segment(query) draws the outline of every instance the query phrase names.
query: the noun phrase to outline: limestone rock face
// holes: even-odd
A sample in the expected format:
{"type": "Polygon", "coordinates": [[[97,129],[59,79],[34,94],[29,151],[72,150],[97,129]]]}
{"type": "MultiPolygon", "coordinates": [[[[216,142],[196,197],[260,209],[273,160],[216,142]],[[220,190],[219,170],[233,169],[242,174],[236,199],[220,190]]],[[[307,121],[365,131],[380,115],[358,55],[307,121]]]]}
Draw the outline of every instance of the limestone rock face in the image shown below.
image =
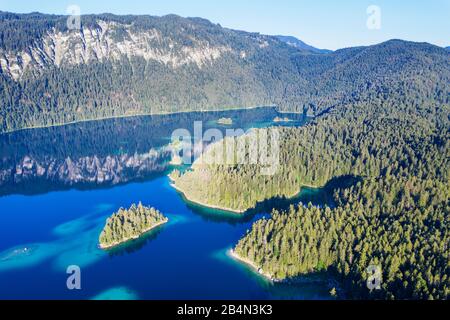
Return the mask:
{"type": "Polygon", "coordinates": [[[0,67],[3,73],[8,75],[15,80],[20,79],[26,70],[37,71],[53,66],[58,67],[120,59],[124,57],[128,58],[139,57],[148,61],[153,60],[174,68],[189,64],[194,64],[200,68],[209,63],[221,57],[224,53],[233,51],[230,47],[210,44],[207,40],[190,37],[189,44],[183,44],[162,34],[159,30],[151,28],[146,30],[136,30],[132,24],[121,24],[116,22],[97,20],[97,27],[84,27],[79,30],[68,30],[64,32],[59,31],[54,28],[48,31],[45,36],[35,41],[34,45],[18,52],[8,51],[0,47],[0,67]]]}

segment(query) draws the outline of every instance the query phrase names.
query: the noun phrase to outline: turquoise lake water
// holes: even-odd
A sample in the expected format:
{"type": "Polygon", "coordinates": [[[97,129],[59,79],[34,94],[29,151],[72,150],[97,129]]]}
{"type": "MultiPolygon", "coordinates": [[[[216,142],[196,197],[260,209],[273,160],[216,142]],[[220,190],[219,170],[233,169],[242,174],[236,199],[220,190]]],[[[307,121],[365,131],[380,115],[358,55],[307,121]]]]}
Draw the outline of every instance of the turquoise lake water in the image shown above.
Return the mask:
{"type": "MultiPolygon", "coordinates": [[[[143,117],[71,125],[65,127],[25,131],[0,137],[1,154],[0,180],[0,299],[273,299],[329,299],[329,288],[327,281],[305,281],[294,284],[273,283],[261,277],[252,270],[228,257],[227,252],[251,227],[253,222],[270,213],[270,207],[243,216],[205,208],[186,202],[180,194],[170,186],[167,176],[171,169],[164,154],[154,157],[144,156],[149,149],[166,145],[170,130],[200,119],[214,127],[213,119],[226,116],[236,119],[235,125],[245,128],[271,125],[275,110],[262,108],[251,111],[237,111],[184,115],[182,121],[175,116],[143,117]],[[98,249],[98,237],[107,217],[121,207],[127,207],[140,201],[145,205],[155,207],[169,217],[169,223],[150,232],[140,239],[108,251],[98,249]],[[81,290],[68,290],[66,286],[67,275],[66,270],[72,264],[81,268],[81,290]],[[103,166],[102,178],[92,182],[92,164],[85,165],[86,161],[95,157],[103,166]],[[111,165],[111,159],[115,159],[116,168],[111,165]],[[80,168],[75,175],[72,168],[80,168]],[[65,174],[64,168],[73,175],[65,174]],[[113,175],[115,179],[104,178],[113,175]],[[139,158],[139,164],[133,163],[139,158]]],[[[301,202],[321,205],[331,201],[327,191],[305,188],[297,198],[273,206],[284,206],[301,202]]],[[[298,119],[292,125],[303,125],[306,121],[298,115],[282,115],[298,119]]]]}

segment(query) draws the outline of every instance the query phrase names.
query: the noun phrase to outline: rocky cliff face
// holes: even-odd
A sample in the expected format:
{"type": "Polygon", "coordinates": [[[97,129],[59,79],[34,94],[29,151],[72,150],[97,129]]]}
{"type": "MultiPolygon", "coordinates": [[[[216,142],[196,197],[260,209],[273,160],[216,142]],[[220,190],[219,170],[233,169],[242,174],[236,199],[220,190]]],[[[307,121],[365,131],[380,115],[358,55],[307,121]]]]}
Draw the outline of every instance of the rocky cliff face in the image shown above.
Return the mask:
{"type": "Polygon", "coordinates": [[[325,54],[296,46],[288,39],[228,29],[200,18],[184,18],[172,15],[162,17],[99,15],[82,16],[80,29],[70,31],[67,27],[67,17],[38,14],[16,14],[0,12],[0,128],[0,132],[103,118],[134,115],[172,113],[183,111],[199,111],[274,105],[285,111],[293,111],[316,115],[327,111],[338,103],[364,99],[388,92],[420,92],[419,96],[430,96],[435,92],[448,92],[444,86],[448,83],[449,55],[445,49],[423,43],[414,43],[396,40],[373,46],[344,49],[325,54]]]}
{"type": "Polygon", "coordinates": [[[210,44],[207,40],[190,37],[190,44],[182,44],[173,39],[164,37],[158,29],[152,28],[145,30],[135,30],[132,24],[122,24],[112,21],[97,20],[97,25],[93,27],[84,27],[80,30],[73,30],[59,31],[55,28],[51,29],[41,38],[36,40],[34,45],[17,52],[0,48],[0,69],[15,80],[20,79],[26,70],[41,70],[53,66],[59,67],[90,63],[96,61],[103,62],[107,60],[118,60],[123,57],[131,58],[140,57],[148,61],[153,60],[174,68],[189,64],[194,64],[200,68],[204,65],[218,59],[225,53],[233,51],[230,47],[225,45],[219,46],[210,44]]]}

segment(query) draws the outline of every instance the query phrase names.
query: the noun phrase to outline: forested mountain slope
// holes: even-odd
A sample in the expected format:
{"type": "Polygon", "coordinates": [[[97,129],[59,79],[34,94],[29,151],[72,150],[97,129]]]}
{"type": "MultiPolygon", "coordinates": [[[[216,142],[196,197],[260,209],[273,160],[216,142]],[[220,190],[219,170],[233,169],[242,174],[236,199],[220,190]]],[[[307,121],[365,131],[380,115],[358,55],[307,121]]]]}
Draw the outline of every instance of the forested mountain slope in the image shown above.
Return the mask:
{"type": "MultiPolygon", "coordinates": [[[[241,239],[234,250],[237,254],[259,266],[263,272],[279,279],[283,279],[324,270],[334,273],[340,281],[345,296],[356,298],[393,298],[448,299],[450,292],[450,257],[448,253],[450,210],[450,110],[448,99],[439,94],[428,100],[412,90],[386,96],[382,92],[368,100],[339,105],[302,128],[284,128],[281,133],[279,170],[272,176],[259,175],[257,165],[246,164],[194,166],[193,170],[175,178],[175,184],[188,191],[187,197],[200,198],[203,203],[240,210],[252,208],[259,202],[275,197],[293,195],[304,185],[323,186],[334,179],[350,175],[358,178],[353,186],[335,189],[334,195],[337,206],[333,208],[294,207],[288,212],[274,212],[271,218],[256,222],[251,231],[241,239]],[[382,273],[382,289],[370,292],[366,285],[369,265],[380,266],[382,273]]],[[[449,92],[447,83],[435,83],[437,92],[449,92]]]]}
{"type": "MultiPolygon", "coordinates": [[[[391,98],[387,100],[373,98],[371,102],[360,102],[338,106],[331,112],[313,121],[305,127],[297,128],[285,128],[280,130],[280,165],[275,174],[269,176],[258,174],[260,164],[240,164],[226,165],[220,164],[194,163],[193,170],[187,172],[177,179],[177,184],[191,194],[201,198],[204,202],[241,211],[255,207],[258,202],[277,196],[291,197],[298,192],[301,186],[323,186],[333,178],[348,175],[367,177],[374,177],[385,173],[389,166],[396,165],[403,167],[411,162],[415,171],[422,166],[427,166],[423,170],[425,175],[436,171],[447,174],[450,169],[446,163],[448,156],[448,139],[450,108],[448,104],[437,105],[424,103],[420,108],[414,104],[407,105],[398,100],[391,98]],[[428,156],[427,141],[432,146],[439,147],[439,151],[434,152],[428,156]],[[429,160],[443,158],[437,169],[431,165],[429,160]],[[414,160],[410,157],[419,152],[414,160]],[[203,184],[196,184],[200,179],[203,184]]],[[[242,141],[246,136],[237,139],[242,141]]]]}
{"type": "Polygon", "coordinates": [[[449,53],[445,49],[430,45],[393,40],[376,46],[345,49],[330,53],[315,53],[290,46],[276,37],[227,29],[200,18],[183,18],[173,15],[163,17],[99,15],[81,16],[81,30],[68,30],[65,16],[35,14],[16,14],[0,12],[0,131],[116,116],[198,110],[222,109],[263,105],[277,105],[280,109],[317,114],[343,101],[361,99],[375,92],[391,93],[406,88],[419,92],[421,97],[447,94],[436,90],[434,83],[448,81],[449,53]]]}

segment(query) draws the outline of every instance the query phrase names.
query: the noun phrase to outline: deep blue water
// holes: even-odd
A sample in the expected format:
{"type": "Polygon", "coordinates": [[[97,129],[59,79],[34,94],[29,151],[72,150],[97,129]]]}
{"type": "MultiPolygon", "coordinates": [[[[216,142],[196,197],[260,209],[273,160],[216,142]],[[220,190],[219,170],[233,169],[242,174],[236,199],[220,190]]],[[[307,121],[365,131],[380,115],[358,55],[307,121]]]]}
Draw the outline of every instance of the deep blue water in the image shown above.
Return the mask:
{"type": "MultiPolygon", "coordinates": [[[[29,179],[18,188],[10,180],[4,190],[12,189],[0,198],[0,299],[194,299],[327,299],[329,289],[326,282],[308,282],[293,284],[274,284],[264,279],[244,265],[229,258],[226,253],[251,227],[252,222],[269,213],[263,212],[242,216],[199,207],[188,203],[170,186],[166,174],[171,167],[165,167],[155,174],[144,177],[127,177],[126,181],[106,186],[84,187],[79,184],[47,189],[41,188],[36,192],[25,190],[28,183],[34,187],[42,181],[29,179]],[[99,234],[108,216],[121,207],[127,207],[139,201],[146,205],[155,207],[169,217],[170,222],[138,240],[109,251],[104,251],[97,248],[99,234]],[[71,265],[78,265],[81,269],[81,290],[68,290],[66,286],[66,268],[71,265]]],[[[301,201],[322,204],[330,197],[321,190],[305,189],[292,203],[301,201]]],[[[252,126],[263,126],[269,119],[254,119],[252,126]]],[[[33,153],[31,146],[26,148],[25,154],[33,153]]],[[[5,168],[11,163],[3,160],[5,168]]],[[[56,182],[47,182],[47,187],[56,182]]]]}

